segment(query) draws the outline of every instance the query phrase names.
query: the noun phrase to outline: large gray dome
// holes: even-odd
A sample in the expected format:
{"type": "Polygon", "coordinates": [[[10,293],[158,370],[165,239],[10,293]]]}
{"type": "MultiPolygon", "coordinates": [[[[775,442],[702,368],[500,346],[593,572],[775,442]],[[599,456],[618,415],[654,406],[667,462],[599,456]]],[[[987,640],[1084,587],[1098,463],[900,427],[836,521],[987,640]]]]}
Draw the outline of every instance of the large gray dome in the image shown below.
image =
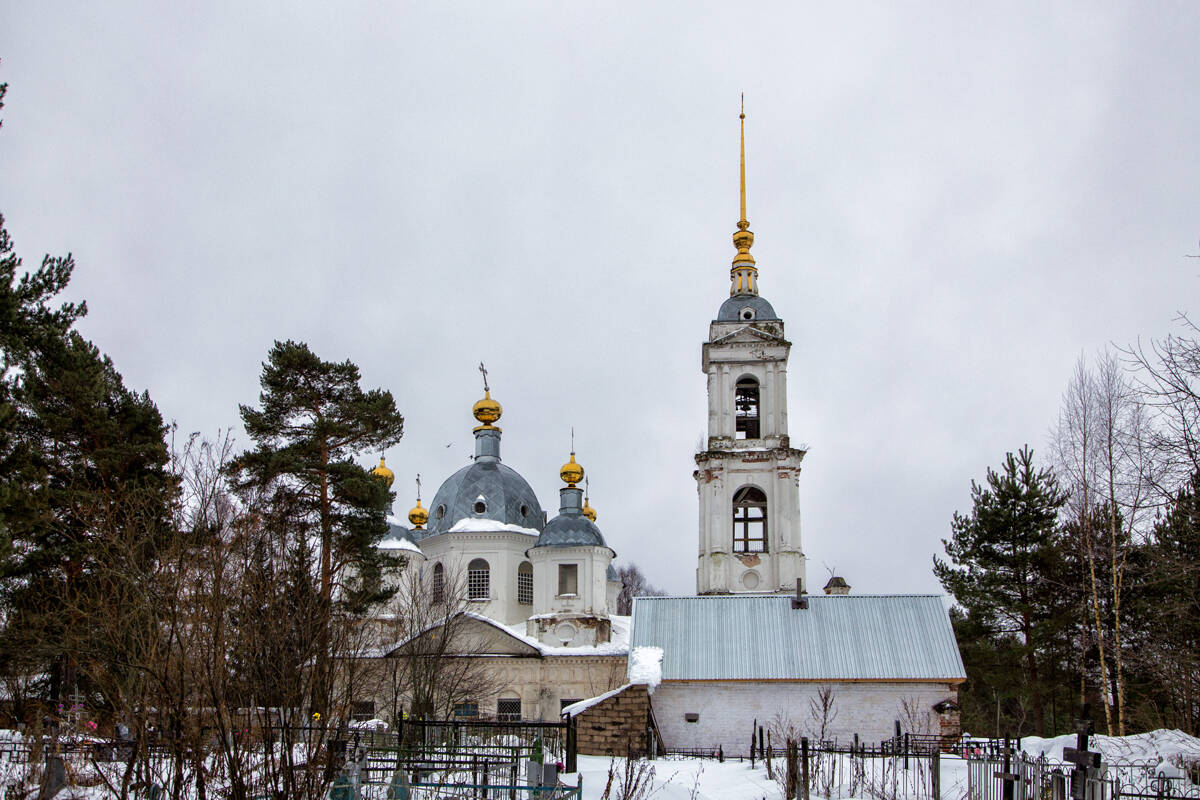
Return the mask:
{"type": "Polygon", "coordinates": [[[721,305],[717,317],[717,321],[732,321],[777,320],[778,318],[771,304],[762,296],[741,294],[732,296],[721,305]]]}
{"type": "Polygon", "coordinates": [[[439,488],[429,508],[429,520],[423,538],[446,532],[463,519],[472,518],[495,521],[540,531],[545,527],[546,515],[530,485],[517,472],[496,460],[486,459],[477,461],[453,474],[439,488]]]}

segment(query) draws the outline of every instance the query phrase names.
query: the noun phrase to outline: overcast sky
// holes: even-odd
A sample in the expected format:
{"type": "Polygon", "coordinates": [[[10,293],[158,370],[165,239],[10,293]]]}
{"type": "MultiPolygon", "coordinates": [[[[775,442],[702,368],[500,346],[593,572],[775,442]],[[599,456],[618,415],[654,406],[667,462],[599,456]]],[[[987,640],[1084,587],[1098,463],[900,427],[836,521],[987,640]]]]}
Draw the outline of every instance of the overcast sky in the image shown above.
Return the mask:
{"type": "Polygon", "coordinates": [[[184,432],[239,428],[238,403],[257,403],[260,367],[274,339],[305,340],[322,358],[357,362],[367,386],[389,388],[406,420],[406,437],[390,453],[401,515],[413,504],[412,475],[422,473],[426,497],[472,453],[470,405],[482,394],[477,364],[484,361],[503,414],[503,460],[524,475],[553,514],[572,424],[607,542],[670,592],[693,593],[698,514],[692,459],[707,424],[700,346],[727,290],[737,210],[738,93],[746,92],[749,211],[762,292],[784,319],[791,348],[789,413],[792,441],[809,445],[799,486],[810,583],[820,587],[833,567],[860,593],[941,591],[929,568],[955,510],[968,511],[970,482],[1027,442],[1042,456],[1073,362],[1106,346],[1166,335],[1177,312],[1196,310],[1200,240],[1200,3],[875,3],[62,3],[41,1],[0,7],[0,80],[11,84],[0,133],[0,210],[27,266],[69,250],[79,263],[68,295],[90,305],[82,329],[184,432]]]}

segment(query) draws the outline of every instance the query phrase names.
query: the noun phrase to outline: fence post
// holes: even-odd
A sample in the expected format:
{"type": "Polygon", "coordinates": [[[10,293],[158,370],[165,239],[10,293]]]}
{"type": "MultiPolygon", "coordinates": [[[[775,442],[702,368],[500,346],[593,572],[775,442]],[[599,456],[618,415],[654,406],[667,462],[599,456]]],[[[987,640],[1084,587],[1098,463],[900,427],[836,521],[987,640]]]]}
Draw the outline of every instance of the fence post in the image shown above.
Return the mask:
{"type": "Polygon", "coordinates": [[[774,781],[772,761],[772,752],[773,746],[771,740],[771,735],[769,730],[767,733],[767,746],[765,750],[765,759],[768,778],[769,779],[774,781]]]}
{"type": "Polygon", "coordinates": [[[798,759],[796,742],[792,739],[788,738],[785,745],[785,761],[786,767],[785,790],[785,800],[794,800],[797,788],[798,759]]]}
{"type": "Polygon", "coordinates": [[[906,731],[903,735],[903,767],[906,772],[909,768],[909,735],[906,731]]]}
{"type": "Polygon", "coordinates": [[[934,748],[931,758],[931,778],[932,800],[940,800],[940,749],[934,748]]]}
{"type": "Polygon", "coordinates": [[[567,722],[566,739],[566,771],[574,773],[578,771],[577,764],[577,734],[576,721],[574,717],[570,717],[567,722]]]}
{"type": "Polygon", "coordinates": [[[801,796],[802,800],[809,800],[809,743],[807,737],[802,737],[801,742],[801,796]]]}

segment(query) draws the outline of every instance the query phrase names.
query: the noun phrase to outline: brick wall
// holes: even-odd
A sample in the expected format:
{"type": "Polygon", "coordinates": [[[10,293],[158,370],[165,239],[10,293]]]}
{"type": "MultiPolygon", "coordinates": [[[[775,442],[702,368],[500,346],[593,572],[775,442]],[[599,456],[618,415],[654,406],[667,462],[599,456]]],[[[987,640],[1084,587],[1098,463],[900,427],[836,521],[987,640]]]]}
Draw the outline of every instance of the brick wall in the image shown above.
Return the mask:
{"type": "Polygon", "coordinates": [[[948,735],[947,726],[957,722],[957,714],[939,716],[932,707],[941,701],[956,698],[956,688],[946,683],[855,682],[827,683],[752,681],[705,682],[663,681],[653,695],[654,714],[667,749],[721,747],[730,755],[748,754],[750,738],[755,721],[766,728],[789,725],[801,735],[816,738],[819,721],[814,718],[812,704],[822,686],[832,686],[835,715],[826,732],[826,737],[850,742],[857,732],[861,741],[873,743],[893,736],[895,719],[901,720],[904,731],[948,735]],[[687,714],[699,715],[695,722],[687,722],[687,714]]]}
{"type": "Polygon", "coordinates": [[[647,735],[646,731],[651,705],[650,697],[645,684],[635,684],[624,687],[619,693],[581,712],[575,717],[577,737],[577,750],[579,754],[623,756],[632,751],[639,754],[645,752],[647,735]]]}

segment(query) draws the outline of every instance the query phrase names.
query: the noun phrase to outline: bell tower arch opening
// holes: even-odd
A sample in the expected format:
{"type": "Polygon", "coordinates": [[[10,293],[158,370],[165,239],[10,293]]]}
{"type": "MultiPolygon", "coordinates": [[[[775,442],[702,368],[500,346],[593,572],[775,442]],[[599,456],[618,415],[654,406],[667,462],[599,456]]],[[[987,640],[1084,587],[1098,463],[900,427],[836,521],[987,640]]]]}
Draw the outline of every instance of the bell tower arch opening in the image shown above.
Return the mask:
{"type": "Polygon", "coordinates": [[[762,490],[754,486],[743,486],[734,493],[732,519],[733,529],[732,548],[734,553],[768,553],[767,522],[767,497],[762,490]]]}
{"type": "Polygon", "coordinates": [[[761,439],[760,404],[760,389],[759,382],[752,376],[744,376],[738,379],[735,388],[735,439],[761,439]]]}

